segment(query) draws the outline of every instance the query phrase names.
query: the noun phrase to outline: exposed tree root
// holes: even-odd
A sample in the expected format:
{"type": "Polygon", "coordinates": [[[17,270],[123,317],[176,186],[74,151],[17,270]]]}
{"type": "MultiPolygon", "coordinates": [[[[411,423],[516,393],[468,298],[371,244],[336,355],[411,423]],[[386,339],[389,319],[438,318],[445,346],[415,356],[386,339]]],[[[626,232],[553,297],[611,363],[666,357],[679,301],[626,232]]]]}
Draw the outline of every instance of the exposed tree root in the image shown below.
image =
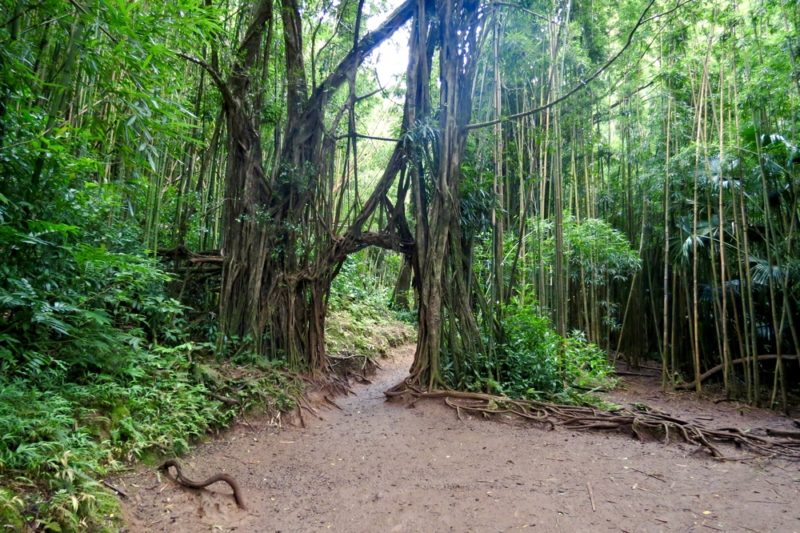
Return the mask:
{"type": "Polygon", "coordinates": [[[796,439],[798,441],[796,446],[800,446],[800,431],[777,430],[768,428],[764,431],[770,436],[785,437],[792,439],[796,439]]]}
{"type": "Polygon", "coordinates": [[[731,457],[722,452],[717,445],[727,443],[756,455],[796,460],[800,460],[800,438],[794,437],[779,439],[752,434],[737,428],[710,428],[697,420],[689,421],[679,419],[652,407],[643,406],[611,412],[584,406],[563,405],[531,400],[514,400],[506,397],[480,393],[443,390],[425,391],[408,382],[403,382],[385,393],[389,399],[403,399],[411,406],[421,399],[443,399],[445,404],[456,410],[457,415],[461,420],[463,413],[479,413],[483,415],[507,414],[531,421],[550,429],[559,426],[574,430],[613,430],[629,434],[643,441],[648,439],[661,440],[666,444],[677,439],[696,446],[718,460],[745,460],[753,457],[731,457]]]}
{"type": "Polygon", "coordinates": [[[168,460],[158,467],[162,471],[169,476],[170,468],[174,468],[176,473],[173,479],[182,486],[193,489],[202,489],[214,483],[221,481],[227,483],[233,491],[234,498],[239,508],[246,509],[240,489],[237,482],[230,476],[226,474],[216,474],[201,482],[194,481],[183,476],[179,463],[175,460],[168,460]]]}

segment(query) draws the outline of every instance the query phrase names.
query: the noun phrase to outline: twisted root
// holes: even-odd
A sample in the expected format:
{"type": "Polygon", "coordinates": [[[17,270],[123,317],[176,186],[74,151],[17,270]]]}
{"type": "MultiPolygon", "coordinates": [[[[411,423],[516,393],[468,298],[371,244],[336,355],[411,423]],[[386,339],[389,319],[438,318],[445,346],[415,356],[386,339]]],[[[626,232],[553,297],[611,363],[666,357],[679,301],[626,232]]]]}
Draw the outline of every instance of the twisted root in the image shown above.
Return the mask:
{"type": "Polygon", "coordinates": [[[246,509],[239,485],[232,477],[226,474],[216,474],[201,482],[197,482],[189,479],[183,476],[179,463],[175,460],[168,460],[159,466],[158,470],[163,471],[169,478],[170,468],[174,467],[176,474],[174,480],[182,486],[194,489],[203,489],[212,484],[221,481],[227,483],[233,491],[234,498],[239,508],[246,509]]]}
{"type": "Polygon", "coordinates": [[[649,436],[658,437],[667,445],[672,437],[697,446],[719,460],[745,460],[753,457],[727,457],[717,445],[727,443],[756,455],[794,460],[800,460],[800,439],[786,432],[780,435],[789,438],[779,439],[751,434],[738,428],[711,428],[698,421],[686,421],[654,408],[645,406],[611,412],[590,407],[557,404],[532,400],[515,400],[507,397],[481,393],[444,390],[424,391],[406,380],[385,393],[388,398],[404,398],[411,404],[421,399],[444,399],[444,403],[455,410],[460,419],[463,412],[479,413],[483,415],[507,414],[531,421],[549,429],[559,426],[575,430],[612,430],[625,432],[643,441],[649,436]]]}

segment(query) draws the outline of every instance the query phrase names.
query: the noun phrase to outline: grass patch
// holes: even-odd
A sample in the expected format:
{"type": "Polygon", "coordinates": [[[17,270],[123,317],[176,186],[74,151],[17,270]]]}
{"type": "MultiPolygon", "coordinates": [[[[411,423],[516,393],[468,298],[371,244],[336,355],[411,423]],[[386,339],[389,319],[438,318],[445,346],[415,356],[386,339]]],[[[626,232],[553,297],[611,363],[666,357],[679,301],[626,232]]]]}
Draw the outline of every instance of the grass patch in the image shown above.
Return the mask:
{"type": "Polygon", "coordinates": [[[385,309],[367,308],[355,314],[352,309],[337,310],[330,314],[326,321],[326,336],[328,352],[333,355],[356,356],[372,358],[386,355],[391,348],[413,341],[415,337],[415,332],[412,326],[395,318],[390,311],[385,309]]]}

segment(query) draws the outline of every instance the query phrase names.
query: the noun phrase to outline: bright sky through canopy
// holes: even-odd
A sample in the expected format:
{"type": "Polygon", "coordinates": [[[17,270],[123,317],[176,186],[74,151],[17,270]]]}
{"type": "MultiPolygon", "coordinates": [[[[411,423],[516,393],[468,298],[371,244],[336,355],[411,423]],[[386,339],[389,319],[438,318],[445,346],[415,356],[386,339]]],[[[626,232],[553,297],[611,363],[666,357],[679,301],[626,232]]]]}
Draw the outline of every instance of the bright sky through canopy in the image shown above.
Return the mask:
{"type": "MultiPolygon", "coordinates": [[[[375,52],[373,52],[365,62],[369,67],[375,69],[381,86],[388,87],[395,85],[406,70],[408,59],[408,50],[409,28],[407,23],[391,37],[382,43],[375,52]]],[[[372,5],[366,24],[368,31],[373,31],[398,7],[402,4],[403,0],[387,0],[372,5]]]]}

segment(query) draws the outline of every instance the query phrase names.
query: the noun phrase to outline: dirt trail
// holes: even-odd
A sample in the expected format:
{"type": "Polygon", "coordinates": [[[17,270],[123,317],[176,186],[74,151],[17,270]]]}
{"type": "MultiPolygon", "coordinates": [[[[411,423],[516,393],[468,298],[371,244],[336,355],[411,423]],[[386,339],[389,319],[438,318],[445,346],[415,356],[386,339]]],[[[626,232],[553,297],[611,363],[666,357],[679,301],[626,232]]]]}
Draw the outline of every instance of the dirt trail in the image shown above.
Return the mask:
{"type": "MultiPolygon", "coordinates": [[[[215,485],[211,491],[188,491],[146,469],[117,481],[130,495],[125,508],[130,531],[232,531],[257,532],[334,531],[347,532],[422,531],[489,532],[534,529],[540,531],[800,531],[800,469],[797,464],[760,460],[751,463],[719,462],[694,455],[687,446],[637,442],[624,435],[541,430],[532,427],[468,418],[461,422],[452,410],[436,402],[419,402],[414,409],[384,401],[383,391],[402,379],[411,362],[414,347],[395,349],[371,385],[355,387],[355,394],[336,400],[341,409],[323,409],[322,420],[306,420],[309,427],[276,429],[263,419],[240,425],[181,460],[186,475],[197,480],[221,471],[232,475],[242,487],[248,510],[238,510],[225,484],[215,485]]],[[[733,417],[740,427],[786,424],[784,419],[758,411],[741,414],[730,406],[721,415],[733,417]]],[[[624,401],[636,401],[635,386],[622,393],[624,401]]]]}

